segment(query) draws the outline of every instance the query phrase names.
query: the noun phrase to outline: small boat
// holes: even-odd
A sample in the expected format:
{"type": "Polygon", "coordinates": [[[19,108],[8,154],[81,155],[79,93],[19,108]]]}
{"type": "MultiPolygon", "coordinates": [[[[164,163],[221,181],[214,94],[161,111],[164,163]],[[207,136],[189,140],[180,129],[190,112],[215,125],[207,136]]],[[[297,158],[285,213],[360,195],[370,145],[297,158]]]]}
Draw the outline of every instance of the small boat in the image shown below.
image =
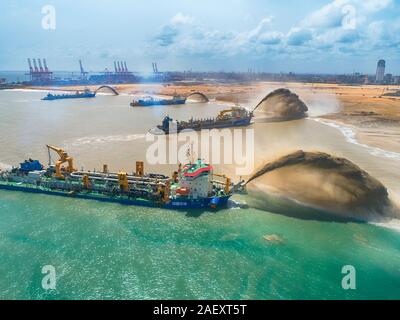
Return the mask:
{"type": "Polygon", "coordinates": [[[224,128],[231,127],[247,126],[251,124],[251,120],[253,116],[253,113],[245,108],[236,106],[226,110],[221,111],[216,118],[202,119],[193,119],[193,118],[188,121],[176,121],[171,118],[167,116],[163,119],[162,124],[151,130],[150,129],[150,133],[157,134],[163,134],[178,133],[184,130],[193,130],[198,131],[204,129],[224,128]]]}
{"type": "Polygon", "coordinates": [[[82,92],[76,91],[76,93],[74,94],[58,94],[60,95],[50,93],[45,97],[41,100],[48,101],[64,99],[68,99],[87,98],[94,98],[96,95],[96,93],[89,90],[90,89],[86,89],[82,92]]]}
{"type": "Polygon", "coordinates": [[[174,95],[172,99],[157,99],[153,97],[146,97],[142,99],[136,100],[135,100],[130,104],[132,107],[143,106],[143,107],[150,106],[155,106],[174,105],[178,105],[185,104],[186,102],[186,98],[178,95],[174,95]]]}

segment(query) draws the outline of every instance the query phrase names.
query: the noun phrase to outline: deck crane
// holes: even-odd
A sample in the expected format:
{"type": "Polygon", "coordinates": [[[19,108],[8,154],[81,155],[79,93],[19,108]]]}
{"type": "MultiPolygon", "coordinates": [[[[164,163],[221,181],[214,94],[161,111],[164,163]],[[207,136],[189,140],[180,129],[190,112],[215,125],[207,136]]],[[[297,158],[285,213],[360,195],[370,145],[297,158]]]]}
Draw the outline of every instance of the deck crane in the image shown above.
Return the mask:
{"type": "Polygon", "coordinates": [[[48,149],[49,157],[49,165],[51,165],[51,155],[50,151],[52,150],[56,152],[59,156],[59,160],[56,162],[55,167],[56,171],[55,173],[55,177],[59,179],[64,179],[65,177],[62,173],[62,164],[67,163],[68,163],[66,170],[67,173],[71,173],[77,170],[73,168],[73,158],[68,155],[63,149],[56,147],[48,145],[46,145],[48,149]]]}

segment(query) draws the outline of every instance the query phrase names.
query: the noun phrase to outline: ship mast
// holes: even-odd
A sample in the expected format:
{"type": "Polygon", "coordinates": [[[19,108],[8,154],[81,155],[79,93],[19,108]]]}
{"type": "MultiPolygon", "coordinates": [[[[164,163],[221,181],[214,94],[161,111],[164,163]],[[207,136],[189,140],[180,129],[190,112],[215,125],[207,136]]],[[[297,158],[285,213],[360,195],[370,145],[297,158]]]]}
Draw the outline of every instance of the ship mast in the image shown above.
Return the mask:
{"type": "Polygon", "coordinates": [[[52,161],[50,148],[46,148],[48,149],[48,166],[50,167],[52,165],[52,161]]]}

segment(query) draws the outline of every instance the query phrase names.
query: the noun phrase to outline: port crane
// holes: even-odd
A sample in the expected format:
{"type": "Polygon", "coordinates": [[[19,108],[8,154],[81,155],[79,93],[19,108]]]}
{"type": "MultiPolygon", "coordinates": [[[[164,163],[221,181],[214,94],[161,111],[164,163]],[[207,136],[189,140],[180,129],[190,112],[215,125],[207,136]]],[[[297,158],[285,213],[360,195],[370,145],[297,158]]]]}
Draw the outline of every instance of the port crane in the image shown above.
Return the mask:
{"type": "Polygon", "coordinates": [[[55,177],[59,179],[64,179],[65,177],[62,173],[62,164],[67,163],[68,163],[66,170],[69,174],[77,170],[73,168],[73,158],[68,155],[63,149],[54,146],[48,145],[46,145],[48,149],[49,159],[49,167],[51,164],[51,151],[53,151],[57,153],[59,157],[59,159],[55,164],[55,168],[56,172],[55,173],[55,177]]]}

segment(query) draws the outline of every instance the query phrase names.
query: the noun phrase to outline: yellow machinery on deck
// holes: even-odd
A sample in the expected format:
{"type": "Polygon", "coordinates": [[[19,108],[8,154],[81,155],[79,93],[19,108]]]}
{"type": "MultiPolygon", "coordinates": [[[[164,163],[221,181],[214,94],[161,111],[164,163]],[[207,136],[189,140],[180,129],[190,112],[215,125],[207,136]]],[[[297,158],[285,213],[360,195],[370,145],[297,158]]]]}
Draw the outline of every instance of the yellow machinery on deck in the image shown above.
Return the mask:
{"type": "Polygon", "coordinates": [[[224,120],[226,117],[227,119],[227,114],[231,114],[231,117],[238,117],[242,116],[246,114],[246,110],[244,108],[238,107],[235,106],[230,109],[228,109],[220,111],[220,112],[217,117],[217,120],[224,120]]]}
{"type": "Polygon", "coordinates": [[[136,164],[136,175],[140,177],[143,177],[144,175],[144,162],[142,161],[137,161],[136,164]]]}
{"type": "Polygon", "coordinates": [[[118,173],[118,183],[122,191],[127,192],[129,191],[129,185],[128,176],[126,172],[122,172],[122,171],[118,173]]]}
{"type": "Polygon", "coordinates": [[[77,170],[73,168],[73,158],[68,155],[63,149],[56,147],[48,145],[47,146],[49,154],[49,164],[50,166],[51,159],[50,154],[50,150],[52,150],[56,152],[59,156],[59,160],[56,162],[55,167],[56,171],[55,173],[55,177],[59,179],[64,179],[65,177],[61,170],[65,169],[60,166],[65,163],[68,163],[66,170],[67,173],[71,173],[77,170]]]}
{"type": "Polygon", "coordinates": [[[213,173],[213,177],[223,178],[224,182],[219,182],[221,181],[214,180],[215,183],[220,184],[224,186],[224,190],[226,194],[230,193],[231,179],[227,177],[226,176],[226,175],[217,174],[213,173]]]}

